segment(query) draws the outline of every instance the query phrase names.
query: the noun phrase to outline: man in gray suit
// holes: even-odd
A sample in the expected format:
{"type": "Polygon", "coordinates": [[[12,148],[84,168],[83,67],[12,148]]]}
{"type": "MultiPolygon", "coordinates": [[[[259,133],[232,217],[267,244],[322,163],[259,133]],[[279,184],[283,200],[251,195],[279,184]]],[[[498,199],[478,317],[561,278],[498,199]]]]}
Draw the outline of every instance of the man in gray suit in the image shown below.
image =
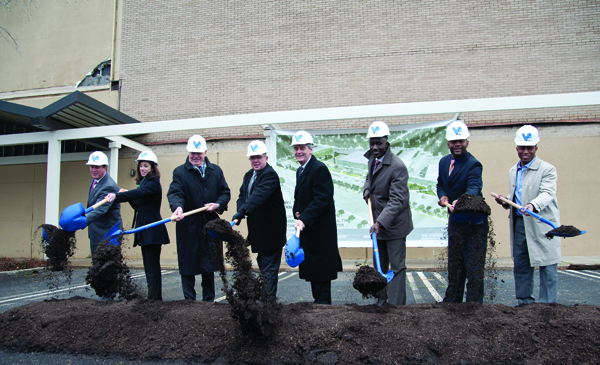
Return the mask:
{"type": "MultiPolygon", "coordinates": [[[[118,186],[112,178],[107,173],[108,158],[103,152],[96,151],[91,154],[87,163],[89,167],[92,179],[90,186],[87,207],[89,207],[104,199],[107,194],[112,193],[116,194],[119,190],[118,186]]],[[[121,221],[120,208],[120,203],[106,203],[86,214],[86,218],[92,258],[95,263],[94,254],[97,247],[106,233],[116,224],[121,221]]]]}
{"type": "Polygon", "coordinates": [[[405,263],[406,251],[406,237],[413,229],[412,216],[409,201],[408,178],[408,171],[402,160],[391,151],[388,138],[390,134],[388,126],[380,120],[372,124],[369,128],[368,134],[370,150],[364,155],[368,160],[368,171],[364,187],[363,196],[365,200],[371,199],[374,223],[370,231],[376,234],[380,257],[380,261],[382,272],[387,272],[390,266],[394,273],[394,277],[380,296],[377,304],[381,306],[387,302],[393,305],[406,305],[406,267],[405,263]]]}

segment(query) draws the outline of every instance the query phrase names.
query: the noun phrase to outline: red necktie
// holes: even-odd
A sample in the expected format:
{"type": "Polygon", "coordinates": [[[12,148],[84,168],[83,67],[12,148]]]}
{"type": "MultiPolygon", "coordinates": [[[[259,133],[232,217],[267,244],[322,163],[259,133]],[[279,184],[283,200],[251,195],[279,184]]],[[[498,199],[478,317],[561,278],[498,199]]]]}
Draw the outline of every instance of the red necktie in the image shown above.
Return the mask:
{"type": "Polygon", "coordinates": [[[449,168],[449,176],[450,176],[454,168],[455,160],[453,159],[451,159],[451,162],[449,168]]]}
{"type": "Polygon", "coordinates": [[[95,179],[90,190],[90,193],[93,191],[97,183],[97,182],[95,179]]]}

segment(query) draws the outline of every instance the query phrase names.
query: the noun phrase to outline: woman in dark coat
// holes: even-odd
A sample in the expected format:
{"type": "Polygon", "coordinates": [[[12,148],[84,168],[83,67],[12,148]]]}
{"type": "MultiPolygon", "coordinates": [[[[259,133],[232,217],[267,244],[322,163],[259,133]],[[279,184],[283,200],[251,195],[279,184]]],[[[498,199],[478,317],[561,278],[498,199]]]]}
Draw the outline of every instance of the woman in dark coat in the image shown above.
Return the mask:
{"type": "MultiPolygon", "coordinates": [[[[117,194],[107,194],[109,202],[113,200],[118,203],[127,201],[135,211],[135,227],[139,227],[162,220],[160,213],[162,194],[162,188],[160,182],[160,173],[157,166],[157,156],[150,151],[145,151],[139,154],[136,181],[138,188],[132,190],[120,189],[117,194]]],[[[148,288],[147,299],[162,300],[162,282],[160,261],[161,245],[170,243],[166,227],[162,224],[134,234],[134,247],[140,245],[148,288]]]]}

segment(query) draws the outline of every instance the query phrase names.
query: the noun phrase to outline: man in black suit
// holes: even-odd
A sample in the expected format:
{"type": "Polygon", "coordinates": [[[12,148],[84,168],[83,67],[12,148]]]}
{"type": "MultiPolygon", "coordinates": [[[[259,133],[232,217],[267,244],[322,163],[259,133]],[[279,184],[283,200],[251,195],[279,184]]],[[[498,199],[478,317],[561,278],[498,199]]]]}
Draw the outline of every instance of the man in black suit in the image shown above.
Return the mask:
{"type": "Polygon", "coordinates": [[[299,266],[299,277],[311,283],[312,295],[316,304],[331,304],[331,280],[337,279],[337,275],[339,255],[337,243],[337,231],[334,200],[334,189],[331,175],[326,165],[319,161],[312,155],[313,145],[312,135],[305,131],[299,131],[291,138],[295,156],[300,165],[297,171],[293,210],[296,221],[295,226],[301,230],[300,239],[300,246],[304,249],[305,259],[299,266]]]}
{"type": "Polygon", "coordinates": [[[284,202],[278,174],[268,163],[268,159],[266,146],[263,142],[256,140],[249,144],[247,153],[252,167],[245,175],[239,191],[239,196],[237,202],[237,212],[233,217],[238,226],[243,218],[247,217],[248,234],[247,241],[250,245],[253,253],[258,253],[257,262],[265,283],[270,299],[275,300],[277,294],[278,274],[281,262],[282,248],[286,242],[286,228],[287,222],[284,202]]]}
{"type": "MultiPolygon", "coordinates": [[[[120,189],[115,182],[107,173],[108,158],[103,152],[96,151],[91,154],[87,163],[92,178],[87,203],[88,208],[104,199],[108,193],[117,193],[120,189]]],[[[85,218],[88,229],[88,235],[90,242],[91,254],[94,262],[94,254],[98,245],[102,240],[105,234],[116,224],[121,221],[120,208],[120,203],[106,203],[86,214],[85,218]]]]}
{"type": "MultiPolygon", "coordinates": [[[[469,222],[460,222],[450,219],[448,225],[448,287],[443,301],[458,303],[463,301],[465,282],[467,280],[467,302],[483,302],[484,286],[484,268],[487,243],[488,224],[486,220],[478,224],[473,224],[469,222]]],[[[450,211],[454,210],[454,206],[461,195],[466,194],[482,196],[482,165],[477,159],[467,152],[469,132],[467,127],[462,121],[457,121],[450,124],[447,129],[446,137],[450,154],[440,159],[437,186],[438,204],[443,207],[451,203],[450,211]]]]}

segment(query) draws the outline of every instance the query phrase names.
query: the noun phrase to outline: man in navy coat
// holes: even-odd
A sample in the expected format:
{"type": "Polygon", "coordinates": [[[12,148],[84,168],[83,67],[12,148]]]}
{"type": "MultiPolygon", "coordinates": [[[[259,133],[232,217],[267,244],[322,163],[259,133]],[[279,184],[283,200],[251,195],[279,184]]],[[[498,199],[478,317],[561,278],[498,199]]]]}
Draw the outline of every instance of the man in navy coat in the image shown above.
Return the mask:
{"type": "Polygon", "coordinates": [[[337,229],[335,213],[333,180],[326,165],[312,156],[313,144],[312,136],[307,131],[299,131],[291,138],[295,156],[300,165],[296,173],[296,183],[294,197],[293,213],[296,220],[295,227],[300,227],[300,246],[304,249],[305,259],[299,266],[299,277],[311,283],[312,295],[316,304],[331,304],[331,281],[337,278],[339,255],[337,243],[337,229]]]}
{"type": "Polygon", "coordinates": [[[256,140],[249,144],[247,153],[252,167],[245,175],[239,191],[239,197],[237,201],[237,212],[233,217],[239,226],[242,219],[247,217],[248,234],[247,241],[253,253],[258,253],[257,262],[265,283],[270,299],[276,299],[279,269],[281,264],[282,248],[286,242],[286,230],[287,222],[284,202],[279,177],[275,170],[269,165],[266,146],[263,142],[256,140]]]}
{"type": "Polygon", "coordinates": [[[211,163],[206,156],[207,147],[205,139],[197,134],[188,139],[187,149],[189,153],[185,163],[177,167],[173,172],[173,179],[168,190],[167,197],[176,222],[176,231],[178,262],[184,298],[192,301],[196,301],[195,280],[195,275],[202,275],[202,300],[206,302],[214,302],[215,292],[214,272],[220,270],[215,249],[221,249],[222,242],[215,243],[220,247],[215,247],[214,240],[210,240],[203,231],[205,225],[210,221],[219,218],[217,213],[221,214],[225,211],[230,200],[230,191],[224,177],[222,169],[217,165],[211,163]],[[185,217],[182,213],[206,206],[207,210],[185,217]]]}
{"type": "MultiPolygon", "coordinates": [[[[450,219],[448,225],[448,287],[443,301],[458,303],[463,301],[465,282],[467,280],[467,302],[483,302],[484,286],[484,268],[487,243],[488,224],[486,220],[478,225],[474,225],[468,222],[460,222],[450,219]]],[[[450,124],[447,129],[446,138],[450,154],[440,159],[437,186],[438,204],[443,207],[451,203],[450,211],[452,211],[459,197],[464,194],[482,196],[482,165],[477,159],[467,152],[469,132],[467,127],[463,122],[457,121],[450,124]]]]}

